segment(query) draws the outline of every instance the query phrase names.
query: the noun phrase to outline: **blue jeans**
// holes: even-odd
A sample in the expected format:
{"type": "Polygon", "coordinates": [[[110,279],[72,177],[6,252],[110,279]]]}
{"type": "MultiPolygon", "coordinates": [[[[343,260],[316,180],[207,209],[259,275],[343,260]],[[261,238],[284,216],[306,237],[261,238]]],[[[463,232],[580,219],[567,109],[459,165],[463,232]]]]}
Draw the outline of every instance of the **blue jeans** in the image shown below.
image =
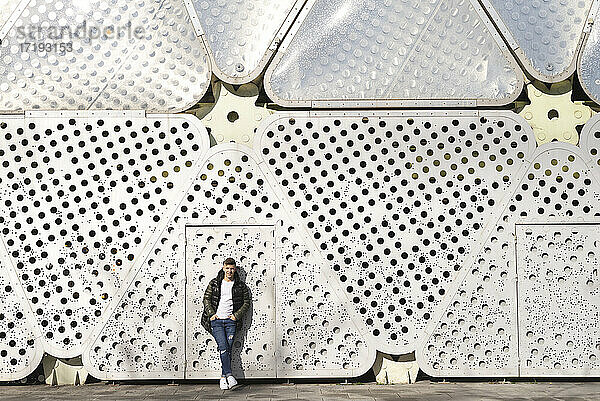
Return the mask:
{"type": "Polygon", "coordinates": [[[233,342],[236,330],[236,322],[229,318],[225,319],[216,319],[211,321],[212,334],[216,340],[221,361],[222,369],[222,376],[226,377],[232,374],[231,367],[231,354],[233,342]]]}

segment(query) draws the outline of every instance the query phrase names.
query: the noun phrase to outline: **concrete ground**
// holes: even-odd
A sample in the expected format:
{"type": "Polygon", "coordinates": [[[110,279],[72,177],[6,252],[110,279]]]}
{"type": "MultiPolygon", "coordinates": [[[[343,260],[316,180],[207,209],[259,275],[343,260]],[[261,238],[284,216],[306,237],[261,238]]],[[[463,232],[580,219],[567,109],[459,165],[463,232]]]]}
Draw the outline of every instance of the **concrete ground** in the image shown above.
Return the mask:
{"type": "Polygon", "coordinates": [[[242,385],[235,389],[227,391],[220,390],[217,384],[182,384],[178,385],[156,384],[117,384],[98,383],[81,386],[11,385],[0,385],[0,400],[131,400],[208,400],[229,399],[252,400],[313,400],[330,401],[349,400],[353,401],[406,400],[434,401],[443,400],[566,400],[573,401],[600,400],[600,382],[520,382],[516,383],[458,382],[433,382],[425,380],[410,385],[342,384],[254,384],[242,385]]]}

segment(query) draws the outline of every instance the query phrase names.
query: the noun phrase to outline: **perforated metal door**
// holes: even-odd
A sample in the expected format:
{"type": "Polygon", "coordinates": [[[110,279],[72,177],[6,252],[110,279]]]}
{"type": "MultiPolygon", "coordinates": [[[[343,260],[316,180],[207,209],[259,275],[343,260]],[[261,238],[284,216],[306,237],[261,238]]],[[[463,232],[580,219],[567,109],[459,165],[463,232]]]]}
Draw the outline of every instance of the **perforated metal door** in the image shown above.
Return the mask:
{"type": "Polygon", "coordinates": [[[220,361],[214,339],[200,324],[203,307],[203,295],[211,279],[217,275],[227,257],[235,258],[238,268],[238,272],[250,289],[252,300],[252,307],[245,317],[240,331],[236,334],[232,355],[233,374],[238,377],[266,378],[276,376],[274,351],[275,331],[275,289],[274,285],[275,261],[274,225],[215,225],[211,226],[185,226],[186,244],[186,378],[220,378],[220,361]]]}
{"type": "Polygon", "coordinates": [[[517,239],[518,309],[520,376],[577,376],[596,375],[600,373],[600,284],[598,273],[600,266],[600,224],[558,224],[541,223],[537,224],[517,224],[517,239]]]}

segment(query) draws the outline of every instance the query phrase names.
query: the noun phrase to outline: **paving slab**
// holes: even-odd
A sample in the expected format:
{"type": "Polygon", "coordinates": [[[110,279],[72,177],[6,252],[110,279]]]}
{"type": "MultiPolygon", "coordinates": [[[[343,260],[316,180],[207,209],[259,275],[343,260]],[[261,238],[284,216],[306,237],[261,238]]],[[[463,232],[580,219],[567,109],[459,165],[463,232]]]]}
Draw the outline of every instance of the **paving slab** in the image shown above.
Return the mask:
{"type": "Polygon", "coordinates": [[[103,401],[114,400],[125,401],[168,400],[172,401],[197,400],[222,400],[317,401],[410,401],[414,400],[441,401],[496,401],[500,400],[523,401],[600,401],[600,382],[592,381],[582,382],[448,382],[421,381],[410,385],[378,385],[374,383],[356,384],[314,384],[252,383],[243,384],[230,391],[221,390],[215,382],[193,383],[182,383],[178,385],[156,384],[151,383],[139,384],[129,382],[118,385],[102,383],[81,386],[13,385],[0,385],[0,401],[27,401],[32,400],[41,401],[80,400],[103,401]]]}

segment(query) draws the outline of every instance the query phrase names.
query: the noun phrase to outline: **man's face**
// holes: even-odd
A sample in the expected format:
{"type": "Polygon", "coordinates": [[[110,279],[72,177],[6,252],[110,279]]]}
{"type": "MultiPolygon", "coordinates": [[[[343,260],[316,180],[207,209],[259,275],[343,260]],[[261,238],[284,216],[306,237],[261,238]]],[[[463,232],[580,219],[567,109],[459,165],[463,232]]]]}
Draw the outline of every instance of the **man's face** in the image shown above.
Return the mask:
{"type": "Polygon", "coordinates": [[[224,264],[223,269],[225,273],[225,277],[230,281],[232,281],[234,278],[234,274],[236,270],[236,269],[235,265],[225,265],[224,264]]]}

